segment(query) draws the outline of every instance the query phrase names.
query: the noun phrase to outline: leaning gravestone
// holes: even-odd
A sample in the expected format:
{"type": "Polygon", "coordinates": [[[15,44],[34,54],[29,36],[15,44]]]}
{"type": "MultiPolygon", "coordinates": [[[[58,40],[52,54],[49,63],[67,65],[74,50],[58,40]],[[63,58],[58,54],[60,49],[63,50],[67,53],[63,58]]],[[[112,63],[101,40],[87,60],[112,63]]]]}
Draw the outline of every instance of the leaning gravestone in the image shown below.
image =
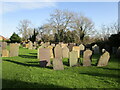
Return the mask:
{"type": "Polygon", "coordinates": [[[106,66],[107,65],[110,58],[110,56],[109,52],[105,51],[101,57],[100,58],[98,62],[97,66],[106,66]]]}
{"type": "Polygon", "coordinates": [[[79,45],[80,51],[80,55],[83,55],[84,49],[85,51],[85,46],[82,44],[79,45]]]}
{"type": "Polygon", "coordinates": [[[40,64],[41,68],[42,67],[50,66],[51,65],[50,60],[50,49],[48,48],[40,48],[39,51],[40,64]]]}
{"type": "Polygon", "coordinates": [[[63,59],[62,58],[62,49],[60,45],[58,43],[54,49],[55,58],[63,59]]]}
{"type": "Polygon", "coordinates": [[[83,61],[83,66],[91,66],[91,62],[92,52],[91,50],[86,50],[85,52],[84,50],[83,61]]]}
{"type": "Polygon", "coordinates": [[[50,58],[54,58],[53,51],[53,46],[49,45],[50,46],[46,47],[50,49],[50,58]]]}
{"type": "Polygon", "coordinates": [[[80,47],[78,46],[73,46],[73,50],[72,48],[73,51],[77,51],[78,59],[80,56],[80,47]]]}
{"type": "Polygon", "coordinates": [[[77,51],[71,51],[69,54],[69,61],[70,67],[75,66],[79,65],[78,64],[78,58],[77,51]]]}
{"type": "Polygon", "coordinates": [[[69,48],[68,50],[67,46],[66,46],[62,48],[62,54],[63,58],[69,58],[69,48]]]}
{"type": "Polygon", "coordinates": [[[9,57],[9,51],[7,49],[3,49],[2,52],[2,57],[9,57]]]}
{"type": "Polygon", "coordinates": [[[10,44],[10,57],[18,56],[19,52],[19,45],[17,44],[10,44]]]}
{"type": "Polygon", "coordinates": [[[53,61],[53,69],[56,70],[64,70],[64,68],[63,64],[62,59],[58,58],[54,58],[53,61]]]}
{"type": "Polygon", "coordinates": [[[98,47],[96,43],[92,48],[94,52],[94,54],[99,54],[99,45],[98,47]]]}
{"type": "Polygon", "coordinates": [[[28,44],[28,49],[33,49],[33,43],[30,41],[28,44]]]}

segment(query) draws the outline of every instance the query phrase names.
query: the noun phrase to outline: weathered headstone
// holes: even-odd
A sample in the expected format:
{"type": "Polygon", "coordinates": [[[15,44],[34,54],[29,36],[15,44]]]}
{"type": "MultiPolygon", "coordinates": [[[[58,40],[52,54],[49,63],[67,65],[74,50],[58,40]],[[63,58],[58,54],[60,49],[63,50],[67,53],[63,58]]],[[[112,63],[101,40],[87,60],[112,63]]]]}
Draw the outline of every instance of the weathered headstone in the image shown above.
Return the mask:
{"type": "Polygon", "coordinates": [[[61,43],[63,44],[60,44],[62,48],[67,47],[69,45],[67,44],[61,43]]]}
{"type": "Polygon", "coordinates": [[[73,43],[70,43],[68,46],[70,52],[71,52],[74,45],[73,43]]]}
{"type": "Polygon", "coordinates": [[[102,56],[100,58],[98,62],[97,66],[106,66],[107,65],[110,58],[110,56],[109,52],[105,51],[107,52],[104,52],[102,56]]]}
{"type": "Polygon", "coordinates": [[[71,51],[69,54],[69,61],[70,67],[75,66],[79,65],[78,64],[78,58],[77,51],[71,51]]]}
{"type": "Polygon", "coordinates": [[[73,46],[73,50],[72,48],[73,51],[77,51],[78,59],[80,56],[80,47],[78,46],[73,46]]]}
{"type": "Polygon", "coordinates": [[[63,58],[69,58],[69,48],[68,50],[67,46],[66,46],[62,48],[62,54],[63,58]]]}
{"type": "Polygon", "coordinates": [[[50,66],[51,65],[50,60],[50,49],[48,48],[40,48],[39,51],[40,64],[41,68],[42,67],[50,66]]]}
{"type": "Polygon", "coordinates": [[[55,44],[51,44],[51,46],[55,47],[55,44]]]}
{"type": "Polygon", "coordinates": [[[92,52],[91,50],[86,50],[85,52],[84,50],[83,61],[83,66],[91,66],[91,62],[92,52]]]}
{"type": "Polygon", "coordinates": [[[9,51],[7,49],[3,49],[2,52],[2,57],[9,57],[9,51]]]}
{"type": "Polygon", "coordinates": [[[50,58],[54,58],[53,51],[53,46],[49,45],[50,46],[46,47],[50,49],[50,58]]]}
{"type": "Polygon", "coordinates": [[[99,45],[98,47],[96,43],[93,47],[92,45],[92,49],[94,52],[94,54],[99,54],[99,45]]]}
{"type": "Polygon", "coordinates": [[[53,61],[53,69],[56,70],[64,70],[64,68],[63,64],[62,59],[58,58],[54,58],[53,61]]]}
{"type": "Polygon", "coordinates": [[[19,52],[19,45],[17,44],[10,44],[10,57],[18,56],[19,52]]]}
{"type": "Polygon", "coordinates": [[[44,48],[45,47],[41,46],[37,49],[37,58],[40,59],[39,52],[40,48],[44,48]]]}
{"type": "Polygon", "coordinates": [[[33,49],[33,43],[30,41],[28,44],[28,49],[33,49]]]}
{"type": "Polygon", "coordinates": [[[60,45],[58,43],[54,49],[55,58],[63,59],[62,58],[62,49],[60,45]]]}
{"type": "Polygon", "coordinates": [[[80,55],[83,55],[84,49],[85,51],[85,46],[82,44],[79,45],[80,51],[80,55]]]}
{"type": "Polygon", "coordinates": [[[7,42],[2,42],[2,49],[6,49],[7,45],[7,42]]]}
{"type": "Polygon", "coordinates": [[[25,44],[25,48],[28,48],[29,44],[27,44],[29,43],[25,44]]]}

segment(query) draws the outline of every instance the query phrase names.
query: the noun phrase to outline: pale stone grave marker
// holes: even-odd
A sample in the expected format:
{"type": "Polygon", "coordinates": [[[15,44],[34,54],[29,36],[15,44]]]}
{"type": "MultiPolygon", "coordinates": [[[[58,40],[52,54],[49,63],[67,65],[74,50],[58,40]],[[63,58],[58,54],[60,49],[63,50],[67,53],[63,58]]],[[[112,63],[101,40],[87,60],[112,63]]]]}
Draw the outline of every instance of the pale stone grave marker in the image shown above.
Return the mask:
{"type": "Polygon", "coordinates": [[[73,51],[77,51],[78,59],[80,56],[80,47],[78,46],[73,46],[73,50],[72,48],[73,51]]]}
{"type": "Polygon", "coordinates": [[[83,55],[84,49],[85,51],[85,46],[82,44],[79,45],[80,49],[80,55],[83,55]]]}
{"type": "Polygon", "coordinates": [[[2,57],[9,57],[9,51],[7,49],[3,49],[2,52],[2,57]]]}
{"type": "Polygon", "coordinates": [[[33,43],[30,41],[28,44],[28,49],[33,49],[33,43]]]}
{"type": "Polygon", "coordinates": [[[77,51],[71,51],[69,54],[69,61],[70,67],[75,66],[79,65],[78,64],[78,58],[77,51]]]}
{"type": "Polygon", "coordinates": [[[16,44],[12,43],[14,44],[10,44],[10,57],[18,56],[19,52],[19,46],[20,45],[16,44]]]}
{"type": "Polygon", "coordinates": [[[91,63],[92,51],[88,49],[89,50],[84,51],[83,58],[83,66],[91,66],[91,63]]]}
{"type": "Polygon", "coordinates": [[[103,54],[103,56],[102,54],[98,62],[97,66],[106,66],[107,65],[110,58],[110,56],[109,52],[105,51],[103,54]]]}
{"type": "Polygon", "coordinates": [[[62,58],[62,49],[60,45],[58,43],[54,49],[55,58],[63,59],[62,58]]]}
{"type": "Polygon", "coordinates": [[[49,45],[50,46],[46,47],[50,49],[50,58],[54,58],[53,51],[53,46],[49,45]]]}
{"type": "Polygon", "coordinates": [[[62,60],[63,59],[58,58],[54,58],[53,61],[53,69],[56,70],[64,70],[64,66],[62,60]]]}
{"type": "Polygon", "coordinates": [[[40,48],[39,51],[40,64],[41,68],[42,67],[50,66],[51,65],[50,60],[50,49],[48,48],[40,48]]]}
{"type": "Polygon", "coordinates": [[[67,46],[66,46],[62,48],[62,54],[63,58],[69,58],[69,48],[68,50],[67,46]]]}

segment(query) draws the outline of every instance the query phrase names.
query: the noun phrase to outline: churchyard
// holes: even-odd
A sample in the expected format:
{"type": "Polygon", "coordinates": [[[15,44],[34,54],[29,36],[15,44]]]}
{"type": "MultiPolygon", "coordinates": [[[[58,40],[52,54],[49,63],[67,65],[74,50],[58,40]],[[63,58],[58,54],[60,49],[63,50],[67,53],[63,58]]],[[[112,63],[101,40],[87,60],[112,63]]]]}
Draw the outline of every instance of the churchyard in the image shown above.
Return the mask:
{"type": "Polygon", "coordinates": [[[49,42],[38,44],[37,42],[33,43],[31,41],[28,43],[24,44],[20,44],[16,43],[8,44],[4,42],[1,43],[2,53],[1,52],[2,58],[2,88],[119,88],[119,82],[120,74],[119,76],[120,71],[119,62],[120,62],[118,57],[117,57],[120,51],[119,48],[115,53],[114,49],[112,54],[107,51],[103,48],[100,52],[99,46],[96,45],[96,44],[91,47],[93,48],[89,48],[82,44],[78,45],[76,45],[73,43],[68,44],[64,43],[54,44],[50,44],[49,42]]]}

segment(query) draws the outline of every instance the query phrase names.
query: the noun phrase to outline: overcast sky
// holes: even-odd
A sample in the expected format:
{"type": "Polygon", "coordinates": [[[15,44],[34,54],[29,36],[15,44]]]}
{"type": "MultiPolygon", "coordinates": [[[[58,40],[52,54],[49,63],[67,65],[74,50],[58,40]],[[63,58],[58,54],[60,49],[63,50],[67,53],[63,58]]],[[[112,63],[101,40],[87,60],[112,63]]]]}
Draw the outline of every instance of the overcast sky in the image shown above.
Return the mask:
{"type": "Polygon", "coordinates": [[[48,2],[50,3],[44,2],[5,2],[1,4],[0,5],[2,5],[2,10],[0,10],[0,16],[1,16],[3,21],[2,24],[2,33],[1,31],[0,35],[2,35],[9,38],[11,36],[13,32],[16,32],[17,34],[17,28],[16,28],[18,25],[20,20],[27,19],[31,21],[33,25],[33,27],[37,27],[42,25],[42,24],[46,23],[49,18],[50,13],[51,13],[56,9],[65,10],[65,9],[76,12],[80,12],[84,14],[86,16],[90,18],[94,22],[95,26],[95,28],[99,30],[100,26],[103,24],[109,24],[113,22],[117,21],[118,17],[118,3],[116,2],[48,2]]]}

